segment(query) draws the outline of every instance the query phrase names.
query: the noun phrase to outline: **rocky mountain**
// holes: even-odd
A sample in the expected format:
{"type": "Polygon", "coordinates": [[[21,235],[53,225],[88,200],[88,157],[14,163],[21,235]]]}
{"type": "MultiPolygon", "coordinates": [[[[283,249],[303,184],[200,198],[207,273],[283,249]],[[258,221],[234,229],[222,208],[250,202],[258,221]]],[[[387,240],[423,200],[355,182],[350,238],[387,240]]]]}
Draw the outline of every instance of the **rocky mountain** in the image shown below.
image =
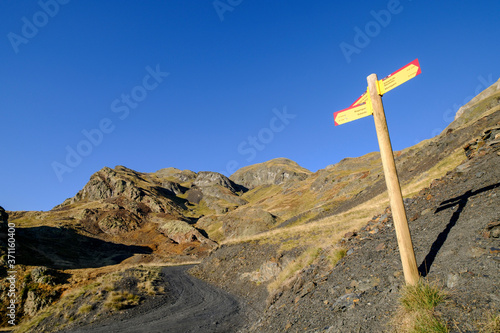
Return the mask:
{"type": "MultiPolygon", "coordinates": [[[[370,305],[393,301],[402,280],[393,238],[391,217],[379,153],[375,152],[356,158],[348,158],[313,173],[285,157],[242,168],[229,177],[215,172],[198,172],[168,168],[151,173],[143,173],[120,166],[98,170],[77,194],[47,212],[0,212],[0,218],[16,224],[19,259],[19,316],[39,322],[37,316],[59,299],[66,291],[89,284],[123,267],[203,261],[192,273],[241,297],[248,306],[249,331],[285,330],[318,332],[337,331],[367,330],[362,321],[373,323],[374,328],[381,329],[380,317],[369,309],[370,305]],[[32,279],[34,270],[42,266],[41,271],[49,283],[32,279]],[[336,259],[344,248],[348,256],[337,264],[336,259]],[[375,268],[378,258],[385,271],[375,268]],[[363,304],[359,313],[352,310],[363,304]]],[[[439,248],[428,241],[441,235],[439,229],[447,230],[451,217],[439,213],[439,207],[451,204],[465,213],[458,217],[474,218],[474,207],[480,207],[487,218],[478,219],[452,242],[470,242],[462,249],[449,249],[448,256],[434,256],[429,276],[447,280],[451,273],[445,263],[455,254],[464,259],[472,253],[482,253],[472,257],[485,268],[483,275],[491,274],[491,260],[480,261],[496,243],[494,237],[482,242],[474,241],[495,217],[498,175],[494,172],[500,138],[500,80],[460,109],[455,120],[440,135],[395,153],[397,167],[413,230],[417,233],[416,251],[420,262],[429,262],[429,250],[439,248]],[[490,204],[475,203],[460,208],[468,190],[490,204]]],[[[466,285],[472,283],[462,268],[457,279],[466,285]]],[[[479,266],[468,261],[465,265],[478,274],[479,266]]],[[[76,310],[71,313],[83,318],[85,313],[76,310]]],[[[9,285],[2,270],[3,285],[9,285]]],[[[494,236],[497,232],[494,226],[489,232],[494,236]]],[[[51,331],[42,325],[39,331],[51,331]]],[[[495,298],[488,298],[495,307],[495,298]]],[[[394,309],[386,305],[389,314],[394,309]]]]}
{"type": "Polygon", "coordinates": [[[284,185],[306,179],[311,173],[310,171],[300,166],[295,162],[285,158],[277,158],[270,161],[249,166],[241,168],[232,175],[231,175],[230,179],[239,184],[249,189],[264,185],[284,185]]]}

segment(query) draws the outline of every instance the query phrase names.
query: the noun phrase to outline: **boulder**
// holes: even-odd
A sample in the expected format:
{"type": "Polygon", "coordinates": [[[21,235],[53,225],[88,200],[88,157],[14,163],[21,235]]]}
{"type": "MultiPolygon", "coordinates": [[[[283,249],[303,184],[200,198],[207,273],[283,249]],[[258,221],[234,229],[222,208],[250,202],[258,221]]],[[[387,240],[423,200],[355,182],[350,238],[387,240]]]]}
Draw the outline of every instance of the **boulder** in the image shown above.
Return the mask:
{"type": "Polygon", "coordinates": [[[204,236],[195,228],[186,222],[179,220],[165,220],[159,223],[158,230],[167,237],[172,240],[179,244],[182,244],[194,242],[198,242],[210,245],[215,247],[216,243],[204,236]]]}

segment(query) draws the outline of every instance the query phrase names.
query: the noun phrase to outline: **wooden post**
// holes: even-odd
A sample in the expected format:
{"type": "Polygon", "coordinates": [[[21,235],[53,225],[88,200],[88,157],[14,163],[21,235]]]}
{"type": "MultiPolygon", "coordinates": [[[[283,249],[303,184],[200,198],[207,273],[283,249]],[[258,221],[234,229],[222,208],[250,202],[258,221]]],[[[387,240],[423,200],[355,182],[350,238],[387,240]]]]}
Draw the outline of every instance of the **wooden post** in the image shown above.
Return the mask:
{"type": "Polygon", "coordinates": [[[414,285],[418,282],[419,276],[410,233],[405,210],[396,168],[382,101],[377,88],[378,80],[376,74],[372,74],[367,77],[369,96],[373,109],[374,120],[378,139],[383,167],[394,223],[405,279],[407,284],[414,285]]]}

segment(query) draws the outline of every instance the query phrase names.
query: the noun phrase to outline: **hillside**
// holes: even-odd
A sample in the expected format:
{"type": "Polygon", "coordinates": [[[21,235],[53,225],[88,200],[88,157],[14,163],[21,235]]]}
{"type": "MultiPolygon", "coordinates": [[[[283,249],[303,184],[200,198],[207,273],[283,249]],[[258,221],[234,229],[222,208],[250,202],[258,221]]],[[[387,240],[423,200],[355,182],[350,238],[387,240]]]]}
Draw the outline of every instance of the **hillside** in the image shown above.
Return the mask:
{"type": "MultiPolygon", "coordinates": [[[[366,225],[354,231],[343,234],[337,243],[318,242],[302,251],[292,250],[265,238],[222,247],[191,271],[197,276],[219,285],[247,300],[254,311],[249,313],[250,319],[245,332],[384,332],[393,329],[398,332],[402,331],[389,325],[397,319],[399,293],[404,281],[390,208],[386,208],[371,218],[366,225]]],[[[498,314],[500,309],[499,286],[500,236],[500,167],[500,123],[465,151],[470,156],[465,162],[412,197],[405,200],[417,261],[421,275],[444,290],[448,297],[438,310],[442,319],[456,332],[475,332],[489,315],[498,314]]]]}
{"type": "MultiPolygon", "coordinates": [[[[197,172],[168,168],[145,174],[122,166],[100,169],[77,194],[47,212],[0,212],[1,220],[16,224],[18,250],[18,318],[30,323],[34,331],[58,330],[58,325],[76,327],[120,313],[123,309],[101,306],[120,296],[126,309],[146,302],[151,295],[164,295],[167,288],[160,287],[158,265],[202,262],[191,270],[193,274],[234,294],[245,304],[246,330],[262,332],[271,331],[348,332],[357,330],[379,332],[394,310],[402,278],[380,158],[376,152],[355,158],[350,158],[313,173],[290,160],[281,158],[242,168],[229,177],[210,171],[197,172]],[[92,293],[100,295],[85,311],[78,308],[92,293]],[[135,280],[124,295],[124,281],[135,280]],[[68,297],[75,297],[74,305],[64,308],[68,297]],[[47,316],[61,319],[50,321],[47,316]],[[336,263],[346,252],[347,256],[336,263]]],[[[455,299],[441,311],[449,323],[453,317],[461,330],[471,330],[486,304],[494,312],[499,310],[498,299],[492,296],[498,293],[497,229],[494,223],[498,220],[498,151],[500,140],[500,80],[459,110],[457,117],[439,136],[394,153],[414,238],[417,261],[429,279],[440,281],[444,288],[468,296],[462,301],[455,299]],[[468,309],[469,317],[464,317],[463,309],[468,309]]],[[[8,286],[5,269],[1,272],[3,285],[8,286]]]]}

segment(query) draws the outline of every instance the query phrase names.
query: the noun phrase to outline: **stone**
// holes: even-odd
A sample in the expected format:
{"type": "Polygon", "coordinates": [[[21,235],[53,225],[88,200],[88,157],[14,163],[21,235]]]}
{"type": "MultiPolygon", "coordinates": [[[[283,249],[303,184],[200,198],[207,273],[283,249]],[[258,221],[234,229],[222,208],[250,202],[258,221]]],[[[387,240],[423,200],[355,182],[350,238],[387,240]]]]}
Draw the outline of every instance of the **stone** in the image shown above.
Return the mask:
{"type": "Polygon", "coordinates": [[[160,220],[159,223],[158,231],[165,235],[167,237],[179,244],[184,244],[193,242],[198,241],[216,248],[216,243],[202,235],[198,230],[186,222],[179,220],[160,220]]]}
{"type": "Polygon", "coordinates": [[[262,264],[258,270],[248,273],[242,273],[240,276],[241,279],[249,278],[253,282],[257,283],[261,283],[269,281],[277,277],[282,270],[282,268],[276,261],[270,260],[272,261],[267,261],[262,264]]]}
{"type": "Polygon", "coordinates": [[[381,243],[374,249],[377,251],[381,251],[385,249],[386,247],[387,246],[383,243],[381,243]]]}
{"type": "Polygon", "coordinates": [[[354,307],[356,302],[359,302],[359,299],[360,295],[354,293],[350,293],[342,296],[337,299],[333,305],[331,309],[332,311],[339,312],[343,312],[349,309],[354,307]]]}
{"type": "Polygon", "coordinates": [[[459,275],[457,274],[451,274],[453,273],[449,274],[448,273],[447,282],[446,284],[449,289],[453,288],[458,285],[459,279],[459,275]]]}
{"type": "Polygon", "coordinates": [[[356,283],[356,290],[359,292],[364,292],[377,286],[380,284],[380,279],[378,278],[373,278],[371,279],[364,280],[358,281],[356,283]]]}
{"type": "Polygon", "coordinates": [[[388,214],[384,214],[379,218],[379,222],[383,223],[387,222],[388,218],[388,214]]]}
{"type": "Polygon", "coordinates": [[[486,238],[499,238],[500,236],[500,220],[496,221],[493,221],[488,224],[483,232],[483,236],[486,238]]]}
{"type": "Polygon", "coordinates": [[[357,235],[356,234],[355,232],[347,232],[344,236],[344,238],[349,239],[357,235]]]}
{"type": "Polygon", "coordinates": [[[477,258],[484,254],[486,254],[486,249],[478,247],[472,246],[474,247],[469,248],[467,255],[472,258],[477,258]]]}
{"type": "Polygon", "coordinates": [[[298,297],[301,298],[313,291],[316,286],[316,285],[314,282],[310,281],[303,286],[302,290],[299,295],[298,297]]]}
{"type": "Polygon", "coordinates": [[[491,247],[489,252],[491,253],[489,254],[499,254],[500,252],[500,248],[491,247]]]}
{"type": "Polygon", "coordinates": [[[424,210],[421,212],[421,215],[426,215],[432,212],[432,209],[430,208],[428,208],[424,210]]]}

